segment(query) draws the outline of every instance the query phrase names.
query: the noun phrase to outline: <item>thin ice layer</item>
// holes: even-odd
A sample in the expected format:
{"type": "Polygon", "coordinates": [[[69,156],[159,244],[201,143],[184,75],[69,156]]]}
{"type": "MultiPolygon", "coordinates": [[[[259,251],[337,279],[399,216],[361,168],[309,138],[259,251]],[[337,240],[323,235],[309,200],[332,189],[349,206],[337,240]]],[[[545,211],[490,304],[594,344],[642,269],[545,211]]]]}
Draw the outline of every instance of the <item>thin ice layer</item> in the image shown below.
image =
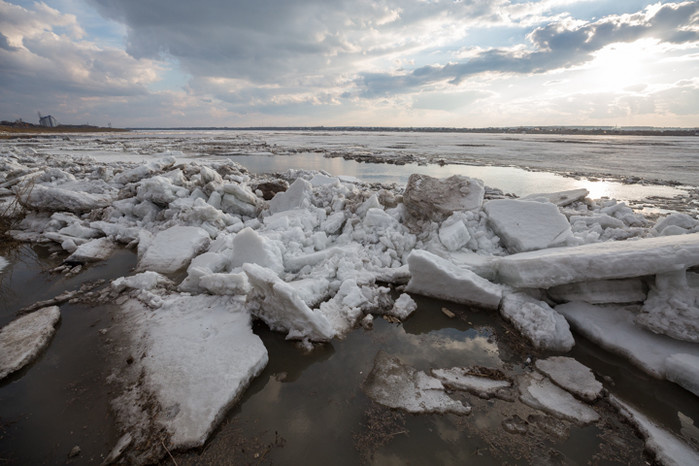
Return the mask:
{"type": "Polygon", "coordinates": [[[364,390],[368,396],[378,403],[388,407],[402,409],[411,413],[444,413],[469,414],[471,410],[470,406],[465,405],[458,401],[451,398],[445,393],[443,385],[439,380],[413,368],[405,365],[397,358],[380,351],[375,358],[374,365],[363,386],[364,390]]]}
{"type": "Polygon", "coordinates": [[[568,283],[595,280],[636,277],[686,269],[699,264],[699,233],[683,235],[588,244],[575,247],[565,247],[520,253],[501,258],[497,263],[498,275],[501,281],[518,288],[547,288],[568,283]]]}
{"type": "Polygon", "coordinates": [[[0,380],[23,367],[33,361],[48,344],[55,331],[55,326],[60,318],[60,312],[58,306],[50,306],[20,317],[4,327],[0,332],[0,380]]]}
{"type": "Polygon", "coordinates": [[[666,336],[655,334],[640,327],[635,324],[636,314],[627,308],[619,306],[598,306],[578,302],[559,305],[555,309],[565,317],[574,329],[589,339],[610,351],[624,356],[634,364],[655,377],[666,378],[666,361],[668,357],[680,353],[699,355],[699,345],[675,340],[666,336]]]}
{"type": "Polygon", "coordinates": [[[539,371],[546,375],[557,385],[587,401],[592,401],[601,396],[603,386],[595,377],[590,369],[572,358],[559,356],[554,356],[544,359],[540,359],[536,361],[535,366],[539,371]]]}
{"type": "Polygon", "coordinates": [[[570,393],[555,385],[551,381],[540,374],[534,372],[523,376],[519,381],[520,397],[522,402],[536,409],[539,409],[559,417],[583,424],[584,425],[597,421],[599,417],[598,413],[585,404],[575,399],[570,393]]]}
{"type": "Polygon", "coordinates": [[[659,426],[633,407],[612,395],[610,401],[620,412],[623,415],[639,429],[645,438],[645,445],[647,449],[653,452],[660,463],[666,466],[677,466],[694,465],[699,464],[699,452],[680,440],[668,431],[659,426]]]}

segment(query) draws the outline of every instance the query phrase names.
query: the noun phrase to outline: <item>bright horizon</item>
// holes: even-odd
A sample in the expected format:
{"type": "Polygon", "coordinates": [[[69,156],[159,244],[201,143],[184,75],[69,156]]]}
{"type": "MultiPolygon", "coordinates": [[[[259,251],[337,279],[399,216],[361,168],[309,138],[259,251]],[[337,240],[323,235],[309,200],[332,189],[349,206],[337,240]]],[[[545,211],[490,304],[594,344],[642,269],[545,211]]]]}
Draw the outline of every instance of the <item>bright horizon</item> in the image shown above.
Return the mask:
{"type": "Polygon", "coordinates": [[[525,1],[287,1],[227,2],[60,0],[41,2],[0,0],[0,119],[38,121],[37,112],[53,115],[60,123],[124,127],[304,127],[321,126],[440,127],[463,128],[557,126],[693,128],[699,126],[699,2],[668,2],[563,0],[525,1]]]}

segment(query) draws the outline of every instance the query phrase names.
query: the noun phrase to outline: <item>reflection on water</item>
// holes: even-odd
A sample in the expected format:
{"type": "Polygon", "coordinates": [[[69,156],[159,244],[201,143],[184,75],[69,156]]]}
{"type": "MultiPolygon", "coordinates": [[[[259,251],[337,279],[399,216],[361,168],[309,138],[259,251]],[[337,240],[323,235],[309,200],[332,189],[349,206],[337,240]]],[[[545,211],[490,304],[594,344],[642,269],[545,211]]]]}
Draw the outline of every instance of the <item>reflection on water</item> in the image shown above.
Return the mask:
{"type": "MultiPolygon", "coordinates": [[[[559,457],[581,464],[608,457],[609,441],[600,437],[601,430],[594,426],[579,428],[548,418],[516,401],[486,400],[456,392],[451,395],[469,403],[474,407],[470,416],[442,415],[409,415],[374,405],[361,390],[362,383],[371,370],[377,353],[383,350],[420,370],[443,367],[480,365],[504,370],[511,374],[521,372],[528,356],[510,342],[507,328],[490,312],[475,312],[467,307],[415,296],[419,309],[400,326],[376,318],[373,330],[357,329],[342,340],[334,340],[308,354],[280,336],[259,325],[256,330],[269,350],[270,362],[202,450],[176,455],[177,464],[324,464],[355,465],[365,461],[375,464],[530,464],[540,458],[559,457]],[[525,419],[533,415],[528,435],[505,433],[501,422],[515,414],[525,419]],[[566,433],[558,439],[536,423],[548,423],[566,433]],[[459,316],[451,320],[439,310],[446,305],[459,316]]],[[[620,427],[615,439],[630,453],[624,458],[641,458],[642,445],[629,428],[620,427]]]]}
{"type": "Polygon", "coordinates": [[[590,190],[590,198],[595,199],[606,197],[625,201],[640,200],[649,196],[671,197],[685,193],[684,190],[668,186],[654,185],[625,184],[608,181],[594,181],[564,177],[553,173],[528,171],[519,168],[509,167],[465,165],[419,165],[414,163],[403,165],[358,162],[341,158],[328,158],[312,152],[285,156],[260,155],[234,156],[226,157],[244,166],[253,173],[266,173],[283,172],[289,169],[323,170],[333,175],[343,175],[352,176],[366,182],[373,182],[405,184],[411,174],[418,173],[440,178],[456,175],[462,175],[481,179],[488,186],[519,196],[542,192],[552,192],[583,188],[590,190]]]}

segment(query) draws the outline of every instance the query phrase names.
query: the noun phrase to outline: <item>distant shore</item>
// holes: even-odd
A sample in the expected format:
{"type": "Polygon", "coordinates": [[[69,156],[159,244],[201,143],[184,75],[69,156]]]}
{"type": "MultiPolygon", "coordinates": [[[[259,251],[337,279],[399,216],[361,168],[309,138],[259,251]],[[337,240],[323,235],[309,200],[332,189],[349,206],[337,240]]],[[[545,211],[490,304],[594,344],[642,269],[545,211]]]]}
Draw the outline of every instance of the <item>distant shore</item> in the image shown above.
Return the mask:
{"type": "Polygon", "coordinates": [[[17,137],[23,133],[42,134],[46,133],[51,134],[74,133],[116,132],[125,132],[129,130],[120,128],[103,127],[88,125],[60,125],[53,127],[48,127],[22,122],[2,122],[0,125],[0,137],[17,137]]]}
{"type": "Polygon", "coordinates": [[[131,130],[179,131],[310,131],[351,132],[414,132],[437,133],[482,133],[505,134],[533,134],[556,135],[611,135],[634,136],[699,136],[699,128],[666,128],[644,127],[557,127],[549,126],[537,127],[531,126],[509,127],[467,128],[451,127],[392,127],[358,126],[256,126],[252,127],[149,127],[127,128],[131,130]]]}

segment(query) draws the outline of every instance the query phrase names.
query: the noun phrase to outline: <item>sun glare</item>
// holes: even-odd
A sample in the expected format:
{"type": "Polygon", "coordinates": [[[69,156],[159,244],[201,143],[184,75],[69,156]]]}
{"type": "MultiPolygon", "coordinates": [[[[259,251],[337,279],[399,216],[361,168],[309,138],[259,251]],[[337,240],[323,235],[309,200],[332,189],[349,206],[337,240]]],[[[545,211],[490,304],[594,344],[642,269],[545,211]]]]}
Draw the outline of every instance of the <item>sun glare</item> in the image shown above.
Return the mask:
{"type": "Polygon", "coordinates": [[[594,85],[597,91],[621,91],[635,84],[643,83],[651,71],[651,66],[654,62],[657,50],[656,49],[657,44],[655,40],[644,39],[631,43],[618,43],[610,45],[596,52],[594,60],[589,64],[587,76],[589,84],[594,85]]]}

